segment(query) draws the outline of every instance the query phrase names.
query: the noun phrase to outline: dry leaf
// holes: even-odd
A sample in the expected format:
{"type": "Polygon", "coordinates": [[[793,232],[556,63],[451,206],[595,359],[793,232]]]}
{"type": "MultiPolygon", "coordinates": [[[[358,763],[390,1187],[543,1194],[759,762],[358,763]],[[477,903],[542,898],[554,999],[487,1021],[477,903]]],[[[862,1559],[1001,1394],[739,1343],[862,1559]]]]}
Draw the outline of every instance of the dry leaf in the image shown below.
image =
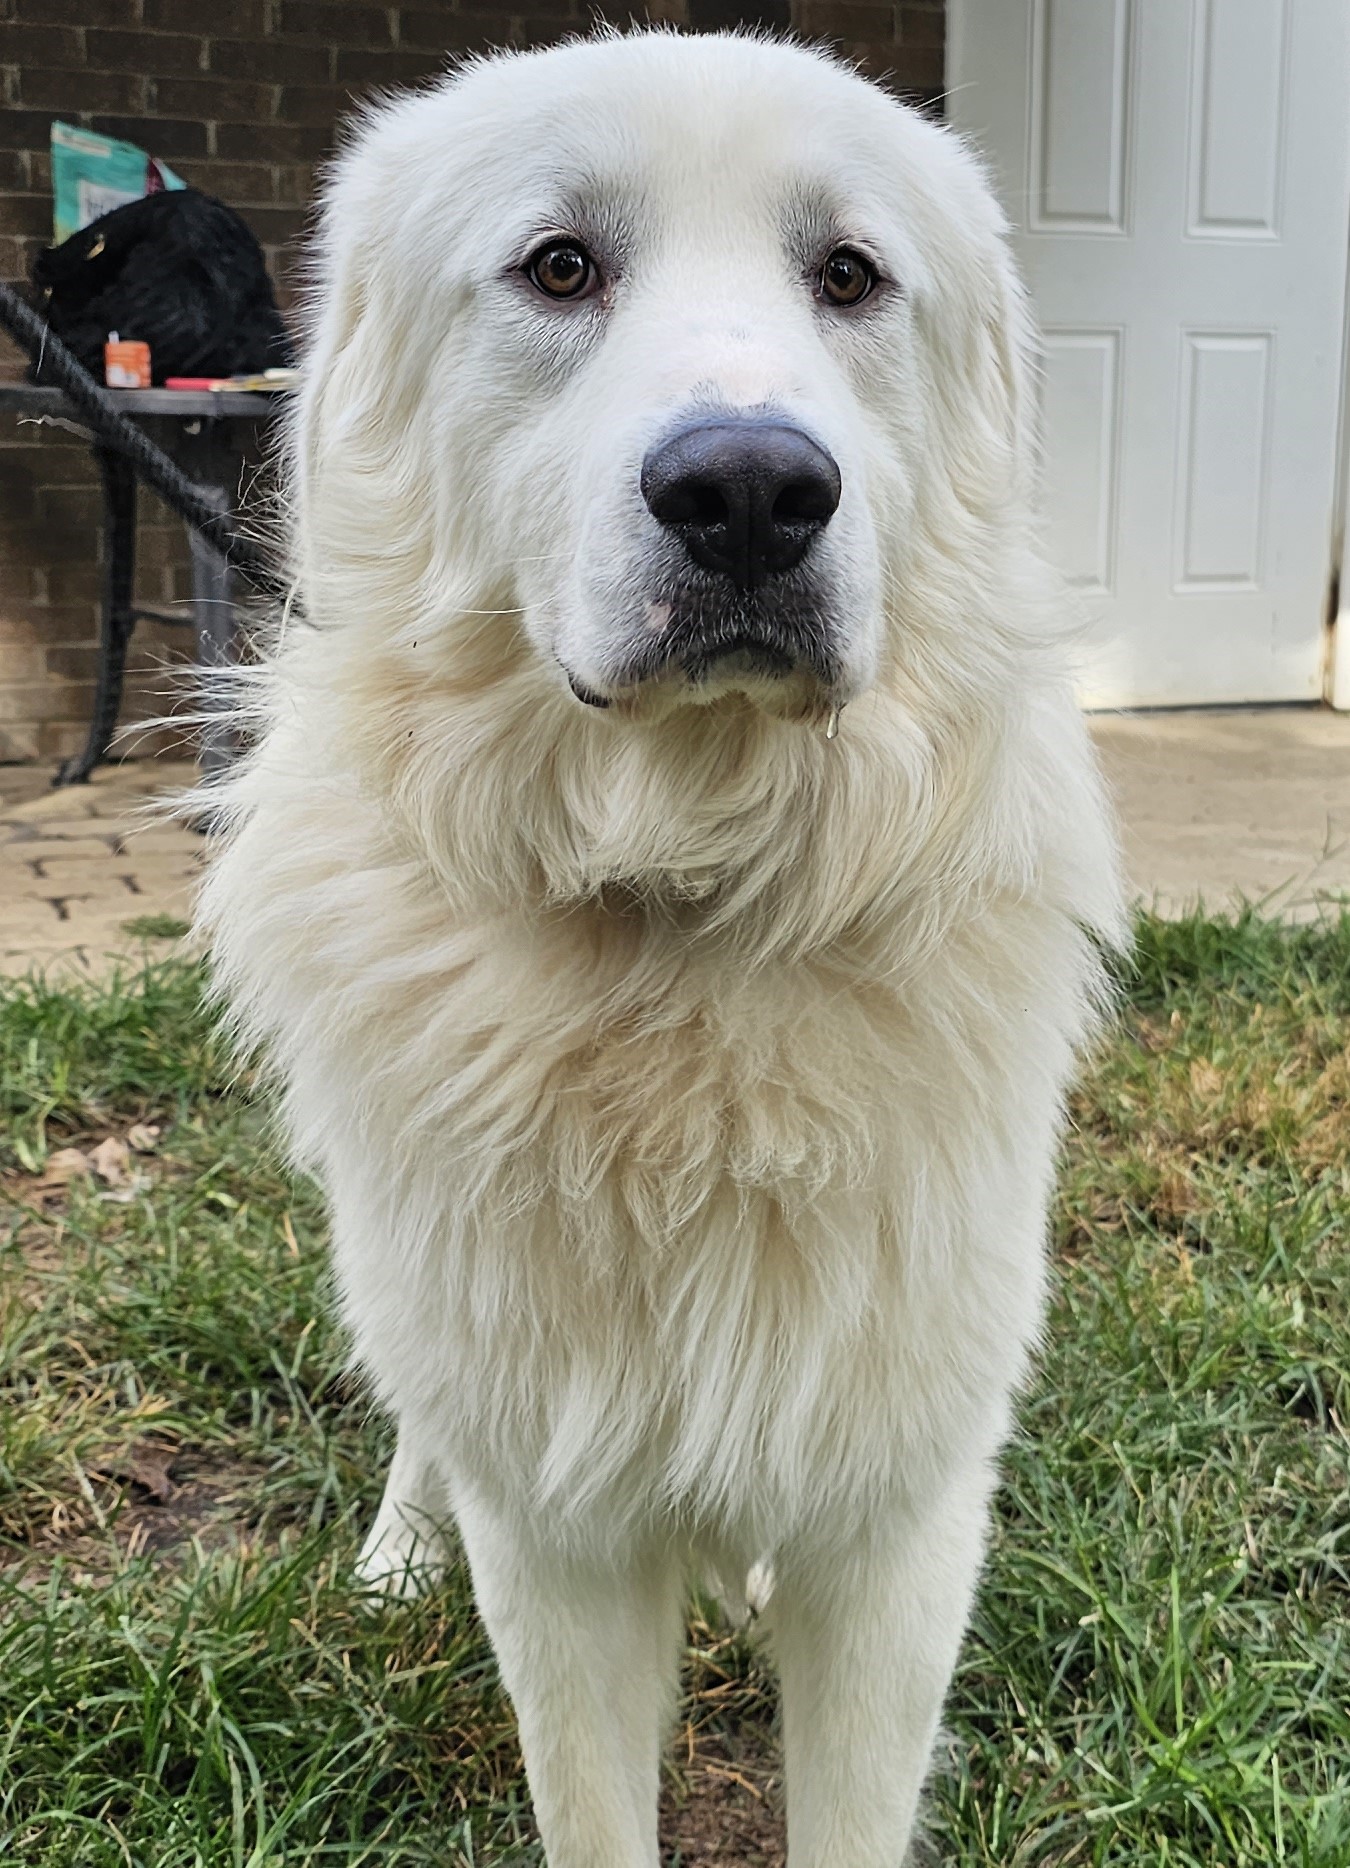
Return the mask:
{"type": "Polygon", "coordinates": [[[161,1130],[160,1125],[139,1123],[132,1126],[127,1133],[126,1142],[130,1149],[138,1153],[153,1153],[157,1149],[161,1130]]]}
{"type": "Polygon", "coordinates": [[[125,1470],[132,1481],[147,1491],[159,1502],[165,1502],[173,1496],[176,1489],[170,1477],[170,1469],[174,1456],[174,1449],[153,1446],[138,1449],[125,1470]]]}
{"type": "Polygon", "coordinates": [[[37,1178],[36,1185],[40,1188],[57,1188],[67,1185],[76,1178],[88,1178],[93,1171],[91,1162],[79,1148],[68,1147],[53,1152],[48,1156],[42,1174],[37,1178]]]}
{"type": "Polygon", "coordinates": [[[177,1488],[172,1482],[170,1469],[177,1454],[177,1448],[152,1443],[135,1448],[125,1455],[115,1455],[90,1468],[94,1477],[105,1480],[112,1479],[130,1482],[148,1493],[157,1503],[165,1503],[176,1494],[177,1488]]]}
{"type": "Polygon", "coordinates": [[[130,1152],[126,1143],[116,1136],[107,1136],[90,1154],[89,1161],[98,1177],[111,1187],[120,1187],[126,1185],[130,1178],[129,1168],[130,1152]]]}

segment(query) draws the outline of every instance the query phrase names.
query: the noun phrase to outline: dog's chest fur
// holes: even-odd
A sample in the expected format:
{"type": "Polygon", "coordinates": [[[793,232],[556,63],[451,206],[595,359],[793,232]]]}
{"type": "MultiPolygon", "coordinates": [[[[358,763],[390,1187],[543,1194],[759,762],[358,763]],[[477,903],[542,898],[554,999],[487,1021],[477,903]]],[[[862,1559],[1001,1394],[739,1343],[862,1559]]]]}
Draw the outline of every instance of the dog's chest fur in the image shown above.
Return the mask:
{"type": "Polygon", "coordinates": [[[666,1515],[762,1550],[807,1514],[840,1522],[875,1505],[877,1487],[930,1488],[958,1440],[993,1438],[1039,1317],[1045,1169],[1083,966],[1071,929],[1029,903],[995,902],[909,980],[880,983],[857,957],[739,969],[735,955],[594,907],[451,926],[426,875],[374,849],[338,869],[280,854],[260,814],[223,862],[248,864],[250,917],[221,932],[270,960],[251,988],[280,1041],[292,1128],[333,1198],[338,1279],[358,1353],[388,1401],[462,1474],[527,1487],[539,1505],[564,1518],[605,1496],[607,1515],[666,1515]]]}

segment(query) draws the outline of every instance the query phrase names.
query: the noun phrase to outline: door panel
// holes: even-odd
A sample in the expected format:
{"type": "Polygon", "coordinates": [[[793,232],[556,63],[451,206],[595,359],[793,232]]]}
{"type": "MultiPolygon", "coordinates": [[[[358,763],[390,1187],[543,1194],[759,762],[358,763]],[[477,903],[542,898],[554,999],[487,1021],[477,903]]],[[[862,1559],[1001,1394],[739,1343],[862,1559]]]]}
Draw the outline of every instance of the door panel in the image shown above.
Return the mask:
{"type": "Polygon", "coordinates": [[[1031,24],[1030,122],[1029,139],[1032,161],[1030,224],[1038,230],[1124,232],[1129,102],[1128,66],[1131,0],[1033,0],[1031,24]]]}
{"type": "Polygon", "coordinates": [[[1046,462],[1045,501],[1048,541],[1057,565],[1080,590],[1107,595],[1113,590],[1118,521],[1116,491],[1118,480],[1120,333],[1111,331],[1073,331],[1060,329],[1046,337],[1044,345],[1043,420],[1062,439],[1058,452],[1046,462]]]}
{"type": "Polygon", "coordinates": [[[1191,332],[1183,333],[1183,387],[1179,440],[1182,453],[1178,481],[1176,592],[1259,589],[1261,581],[1260,546],[1268,531],[1267,446],[1272,338],[1270,333],[1233,334],[1191,332]]]}
{"type": "Polygon", "coordinates": [[[1193,237],[1278,237],[1278,203],[1287,73],[1288,0],[1196,0],[1192,58],[1192,88],[1188,142],[1190,214],[1187,231],[1193,237]]]}

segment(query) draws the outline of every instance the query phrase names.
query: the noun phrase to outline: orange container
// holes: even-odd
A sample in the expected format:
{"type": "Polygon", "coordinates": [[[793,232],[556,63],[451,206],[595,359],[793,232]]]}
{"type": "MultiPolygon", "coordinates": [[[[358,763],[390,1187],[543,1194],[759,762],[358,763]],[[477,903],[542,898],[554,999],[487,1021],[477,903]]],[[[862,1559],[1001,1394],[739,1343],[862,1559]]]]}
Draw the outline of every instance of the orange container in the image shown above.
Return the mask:
{"type": "Polygon", "coordinates": [[[151,384],[151,354],[149,345],[142,341],[119,339],[118,333],[112,332],[104,348],[106,386],[118,388],[149,388],[151,384]]]}

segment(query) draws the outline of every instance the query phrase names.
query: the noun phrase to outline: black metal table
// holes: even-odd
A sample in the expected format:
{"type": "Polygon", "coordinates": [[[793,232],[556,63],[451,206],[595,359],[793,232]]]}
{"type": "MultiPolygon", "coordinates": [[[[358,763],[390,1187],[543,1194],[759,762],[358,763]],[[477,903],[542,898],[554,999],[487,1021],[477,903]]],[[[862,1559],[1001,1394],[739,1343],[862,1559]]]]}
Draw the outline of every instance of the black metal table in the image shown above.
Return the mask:
{"type": "MultiPolygon", "coordinates": [[[[197,663],[202,671],[230,664],[238,657],[238,625],[228,561],[194,529],[189,527],[193,588],[191,618],[135,605],[133,593],[136,539],[136,475],[125,457],[88,435],[103,485],[105,550],[99,660],[91,728],[83,752],[61,764],[53,784],[81,783],[105,757],[117,726],[129,642],[140,617],[194,627],[197,663]]],[[[125,414],[144,419],[163,447],[225,514],[233,513],[243,452],[239,444],[239,424],[267,421],[284,398],[284,393],[234,390],[186,391],[151,389],[109,391],[125,414]]],[[[21,420],[54,421],[90,434],[61,390],[27,384],[0,383],[0,412],[13,412],[21,420]]],[[[208,776],[228,763],[233,745],[227,726],[207,724],[202,731],[200,763],[208,776]]],[[[211,713],[210,683],[203,682],[203,713],[211,713]]]]}

